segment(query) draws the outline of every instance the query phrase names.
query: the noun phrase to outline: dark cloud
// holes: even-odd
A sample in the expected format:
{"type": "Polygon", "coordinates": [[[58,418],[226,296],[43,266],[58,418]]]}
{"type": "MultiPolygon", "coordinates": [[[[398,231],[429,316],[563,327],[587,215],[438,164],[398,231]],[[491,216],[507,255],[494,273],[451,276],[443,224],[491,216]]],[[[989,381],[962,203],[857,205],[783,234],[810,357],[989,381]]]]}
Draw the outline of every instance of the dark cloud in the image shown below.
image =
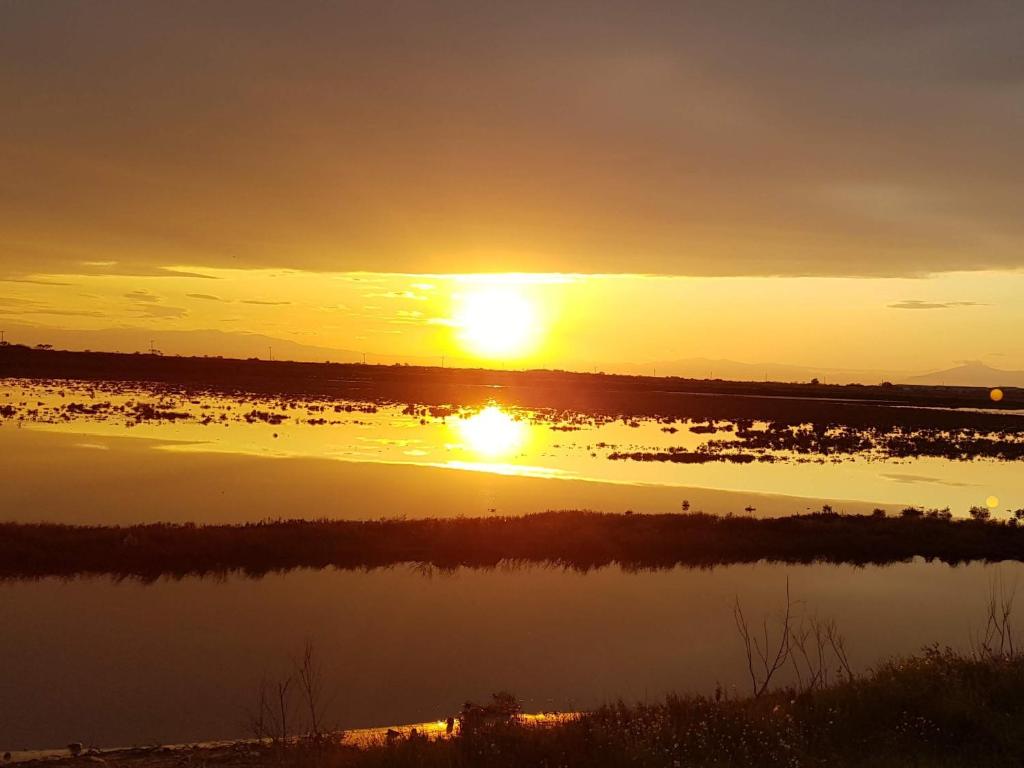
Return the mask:
{"type": "Polygon", "coordinates": [[[167,267],[269,267],[416,272],[543,270],[688,274],[921,275],[940,271],[1024,267],[1024,218],[1020,214],[1024,4],[994,1],[912,0],[900,3],[784,2],[483,3],[460,0],[438,4],[267,2],[196,4],[139,0],[130,4],[36,0],[5,5],[0,35],[0,95],[0,256],[11,275],[101,272],[168,275],[167,267]],[[116,261],[117,265],[81,267],[89,258],[116,261]]]}
{"type": "Polygon", "coordinates": [[[195,299],[222,302],[227,301],[220,297],[211,294],[195,293],[190,293],[186,294],[186,297],[195,299]]]}
{"type": "Polygon", "coordinates": [[[282,306],[291,304],[291,301],[281,301],[259,300],[242,300],[242,303],[251,305],[274,306],[282,306]]]}
{"type": "Polygon", "coordinates": [[[888,308],[910,310],[924,310],[947,309],[963,307],[970,307],[987,306],[986,304],[970,301],[934,302],[919,300],[904,300],[888,305],[888,308]]]}

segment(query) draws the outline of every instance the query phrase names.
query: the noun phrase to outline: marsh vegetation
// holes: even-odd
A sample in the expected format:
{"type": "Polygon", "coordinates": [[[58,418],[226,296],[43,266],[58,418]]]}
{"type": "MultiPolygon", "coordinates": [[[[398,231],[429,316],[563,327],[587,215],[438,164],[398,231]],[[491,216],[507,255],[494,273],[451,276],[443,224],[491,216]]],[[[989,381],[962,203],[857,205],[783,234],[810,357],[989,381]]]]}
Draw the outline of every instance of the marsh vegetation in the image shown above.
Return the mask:
{"type": "Polygon", "coordinates": [[[488,568],[511,563],[540,563],[582,571],[615,564],[627,569],[699,567],[756,562],[886,564],[918,557],[954,564],[972,561],[1024,560],[1024,512],[1006,513],[995,519],[980,507],[970,519],[953,519],[948,510],[908,508],[892,516],[881,509],[870,515],[844,515],[828,510],[788,517],[716,516],[698,512],[652,515],[559,511],[516,517],[378,520],[374,521],[287,520],[241,525],[152,524],[122,527],[0,523],[4,550],[0,576],[7,578],[104,574],[148,580],[163,576],[210,575],[238,572],[253,576],[296,568],[370,569],[410,563],[437,569],[488,568]]]}

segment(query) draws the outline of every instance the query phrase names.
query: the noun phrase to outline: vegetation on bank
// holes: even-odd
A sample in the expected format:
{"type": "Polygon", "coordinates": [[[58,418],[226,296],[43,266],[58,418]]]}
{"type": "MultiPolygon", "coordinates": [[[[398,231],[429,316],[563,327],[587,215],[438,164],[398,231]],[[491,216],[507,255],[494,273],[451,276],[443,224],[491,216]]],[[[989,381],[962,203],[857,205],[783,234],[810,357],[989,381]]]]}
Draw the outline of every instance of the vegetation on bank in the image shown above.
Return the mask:
{"type": "Polygon", "coordinates": [[[515,696],[502,691],[487,705],[467,703],[457,717],[448,720],[445,738],[389,730],[384,738],[355,748],[316,731],[290,741],[263,738],[257,761],[331,768],[361,768],[425,766],[514,768],[520,766],[646,766],[651,768],[721,766],[768,768],[802,766],[1020,766],[1024,760],[1024,656],[1017,641],[1013,616],[1015,590],[996,576],[990,584],[985,620],[971,640],[969,653],[931,645],[915,656],[892,659],[861,675],[850,666],[843,637],[834,620],[803,615],[786,585],[785,604],[778,618],[748,622],[738,596],[733,611],[749,674],[750,694],[742,695],[717,688],[713,695],[671,695],[656,704],[615,702],[591,712],[539,720],[522,717],[515,696]],[[790,671],[792,683],[780,686],[778,674],[790,671]]]}
{"type": "MultiPolygon", "coordinates": [[[[803,691],[792,688],[770,691],[758,697],[674,696],[653,704],[611,704],[590,712],[541,725],[519,717],[514,699],[501,693],[487,706],[466,705],[450,738],[393,732],[374,743],[356,747],[335,738],[296,739],[286,744],[268,741],[229,748],[192,748],[187,755],[157,748],[106,754],[122,768],[159,768],[181,764],[184,756],[192,763],[259,768],[266,766],[309,766],[313,768],[444,768],[548,766],[642,766],[648,768],[731,766],[744,768],[938,766],[945,768],[1019,766],[1024,756],[1024,658],[1017,654],[965,654],[931,647],[917,656],[889,661],[866,675],[803,691]]],[[[101,758],[84,755],[47,764],[71,767],[101,758]]]]}
{"type": "Polygon", "coordinates": [[[864,679],[847,680],[828,688],[799,693],[790,689],[739,700],[673,696],[658,704],[615,704],[551,727],[517,726],[514,720],[499,721],[449,741],[411,740],[338,756],[337,765],[368,766],[626,766],[874,766],[1019,766],[1024,752],[1024,659],[1014,658],[977,658],[931,648],[918,657],[888,662],[864,679]]]}
{"type": "Polygon", "coordinates": [[[327,728],[330,694],[309,640],[288,677],[275,683],[262,680],[249,719],[252,740],[177,747],[156,746],[106,751],[69,744],[70,757],[46,760],[52,768],[79,768],[87,763],[113,764],[125,768],[170,768],[184,764],[219,765],[229,768],[517,768],[521,766],[693,768],[893,767],[1020,766],[1024,761],[1024,656],[1018,643],[1013,616],[1015,589],[996,575],[990,583],[985,620],[971,637],[969,652],[930,646],[916,655],[888,660],[861,674],[848,662],[844,640],[834,620],[801,611],[786,586],[784,606],[777,616],[749,622],[737,596],[734,615],[749,674],[749,694],[718,688],[710,695],[672,695],[653,703],[612,702],[587,713],[524,715],[514,694],[497,692],[487,704],[466,703],[457,714],[438,724],[350,733],[327,728]]]}
{"type": "Polygon", "coordinates": [[[297,568],[375,568],[410,562],[436,568],[493,567],[503,563],[535,563],[584,570],[615,564],[628,569],[710,566],[763,560],[798,563],[825,562],[863,565],[892,563],[920,557],[948,562],[1024,560],[1024,528],[1015,516],[1000,521],[987,519],[987,510],[973,510],[971,519],[953,519],[947,510],[907,509],[893,517],[878,509],[873,515],[846,515],[825,511],[781,518],[687,514],[608,514],[567,510],[515,517],[356,521],[286,520],[240,525],[151,524],[132,526],[72,526],[56,524],[0,523],[0,579],[103,574],[144,579],[237,572],[254,575],[297,568]]]}

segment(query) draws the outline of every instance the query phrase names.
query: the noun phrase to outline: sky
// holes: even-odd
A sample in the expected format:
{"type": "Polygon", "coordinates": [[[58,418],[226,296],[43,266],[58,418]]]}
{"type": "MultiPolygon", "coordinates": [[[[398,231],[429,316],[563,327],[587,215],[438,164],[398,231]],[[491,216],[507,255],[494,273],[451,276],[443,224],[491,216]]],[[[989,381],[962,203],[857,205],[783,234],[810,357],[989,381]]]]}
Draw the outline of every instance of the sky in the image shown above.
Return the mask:
{"type": "Polygon", "coordinates": [[[91,331],[97,347],[123,329],[226,332],[225,355],[242,348],[233,334],[262,334],[315,346],[393,355],[454,356],[495,364],[585,366],[703,357],[851,368],[935,369],[978,358],[1001,368],[1024,368],[1019,301],[1024,273],[1024,143],[1024,5],[1011,2],[607,2],[204,2],[0,1],[0,328],[91,331]]]}

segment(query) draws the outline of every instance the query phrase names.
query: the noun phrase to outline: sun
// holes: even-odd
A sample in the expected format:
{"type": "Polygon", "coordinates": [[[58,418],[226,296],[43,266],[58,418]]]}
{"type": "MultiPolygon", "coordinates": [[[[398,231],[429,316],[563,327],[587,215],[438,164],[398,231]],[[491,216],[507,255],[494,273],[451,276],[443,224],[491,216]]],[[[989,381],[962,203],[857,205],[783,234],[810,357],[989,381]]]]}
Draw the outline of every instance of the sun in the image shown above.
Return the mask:
{"type": "Polygon", "coordinates": [[[459,340],[464,347],[478,357],[494,359],[516,358],[528,353],[536,344],[539,333],[538,319],[535,305],[515,286],[492,285],[476,288],[457,297],[458,304],[455,316],[455,324],[459,340]]]}

